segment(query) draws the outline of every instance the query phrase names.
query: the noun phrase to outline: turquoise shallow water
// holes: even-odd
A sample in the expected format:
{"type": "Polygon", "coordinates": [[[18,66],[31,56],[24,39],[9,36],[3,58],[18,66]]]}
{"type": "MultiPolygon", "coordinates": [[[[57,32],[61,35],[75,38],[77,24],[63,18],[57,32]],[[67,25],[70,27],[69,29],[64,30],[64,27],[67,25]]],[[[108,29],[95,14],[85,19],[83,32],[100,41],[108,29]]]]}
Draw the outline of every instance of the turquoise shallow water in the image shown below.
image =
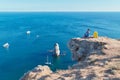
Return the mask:
{"type": "Polygon", "coordinates": [[[58,12],[60,13],[52,12],[29,12],[27,13],[23,12],[19,13],[15,12],[6,13],[1,11],[0,16],[0,80],[18,80],[24,73],[38,65],[44,65],[46,61],[46,56],[49,56],[49,60],[51,61],[52,65],[50,65],[51,69],[54,71],[57,69],[67,69],[69,64],[70,65],[71,65],[76,62],[71,60],[71,54],[67,47],[67,43],[71,38],[76,37],[82,37],[87,28],[91,28],[91,36],[94,31],[98,31],[100,36],[106,36],[117,39],[120,38],[120,12],[105,12],[77,12],[58,12]],[[64,53],[65,51],[66,55],[65,56],[61,56],[58,58],[52,57],[52,53],[47,51],[53,49],[54,43],[55,43],[57,42],[59,43],[61,52],[64,53]],[[6,43],[7,41],[10,45],[9,49],[5,49],[1,46],[5,43],[6,43]],[[28,30],[32,31],[30,35],[26,35],[26,33],[27,29],[28,30]],[[39,38],[36,37],[36,35],[39,35],[39,38]]]}

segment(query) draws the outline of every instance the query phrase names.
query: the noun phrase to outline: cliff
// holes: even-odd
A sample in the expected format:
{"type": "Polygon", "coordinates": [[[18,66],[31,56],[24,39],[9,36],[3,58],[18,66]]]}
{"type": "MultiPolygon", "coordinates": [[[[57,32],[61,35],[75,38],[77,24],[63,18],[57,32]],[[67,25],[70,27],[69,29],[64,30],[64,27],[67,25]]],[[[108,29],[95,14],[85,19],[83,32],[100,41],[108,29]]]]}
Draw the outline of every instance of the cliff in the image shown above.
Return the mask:
{"type": "Polygon", "coordinates": [[[107,55],[107,57],[110,57],[115,55],[119,55],[120,51],[120,41],[118,40],[112,39],[105,37],[101,37],[97,38],[75,38],[71,39],[69,43],[68,44],[70,50],[71,50],[73,57],[71,57],[75,60],[79,60],[86,59],[85,57],[89,56],[93,54],[102,55],[107,55]]]}
{"type": "Polygon", "coordinates": [[[118,40],[108,38],[104,37],[100,37],[98,38],[74,38],[69,41],[68,46],[71,51],[73,56],[72,57],[73,59],[78,61],[78,63],[74,65],[67,70],[61,70],[57,71],[54,73],[48,68],[50,67],[44,66],[39,66],[25,74],[20,80],[119,80],[120,78],[120,41],[118,40]]]}
{"type": "Polygon", "coordinates": [[[39,78],[43,77],[50,74],[51,72],[52,74],[52,72],[48,66],[43,66],[39,65],[32,70],[24,74],[24,76],[19,80],[39,80],[39,78]]]}

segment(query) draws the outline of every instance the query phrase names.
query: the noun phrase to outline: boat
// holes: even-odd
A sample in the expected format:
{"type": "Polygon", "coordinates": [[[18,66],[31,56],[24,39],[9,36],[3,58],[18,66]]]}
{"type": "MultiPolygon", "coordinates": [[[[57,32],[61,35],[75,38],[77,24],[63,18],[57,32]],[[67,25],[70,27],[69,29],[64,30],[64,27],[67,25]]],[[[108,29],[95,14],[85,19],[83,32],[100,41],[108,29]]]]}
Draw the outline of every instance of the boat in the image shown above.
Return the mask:
{"type": "Polygon", "coordinates": [[[50,65],[51,63],[50,61],[49,63],[48,57],[47,55],[47,59],[45,63],[46,65],[50,65]]]}
{"type": "Polygon", "coordinates": [[[3,45],[4,48],[9,48],[9,43],[6,43],[4,44],[3,45]]]}
{"type": "Polygon", "coordinates": [[[41,36],[37,35],[35,36],[38,38],[41,36]]]}
{"type": "Polygon", "coordinates": [[[29,31],[25,32],[29,35],[31,32],[32,31],[29,31]]]}

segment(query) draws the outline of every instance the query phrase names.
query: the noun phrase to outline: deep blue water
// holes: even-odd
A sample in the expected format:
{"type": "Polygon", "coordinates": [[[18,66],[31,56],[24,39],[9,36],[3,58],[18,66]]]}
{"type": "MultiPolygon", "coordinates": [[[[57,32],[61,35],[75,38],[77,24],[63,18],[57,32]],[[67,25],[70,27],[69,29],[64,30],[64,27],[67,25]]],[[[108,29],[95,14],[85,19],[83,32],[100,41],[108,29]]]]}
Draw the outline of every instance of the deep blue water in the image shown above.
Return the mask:
{"type": "Polygon", "coordinates": [[[44,65],[46,61],[46,56],[49,56],[49,60],[52,62],[51,69],[55,71],[57,69],[67,69],[69,64],[70,65],[71,65],[76,62],[71,60],[71,54],[68,48],[67,47],[67,43],[71,38],[76,37],[82,37],[87,28],[90,28],[91,32],[91,36],[94,31],[98,31],[100,36],[106,36],[117,39],[120,38],[120,12],[70,12],[40,12],[33,12],[26,12],[28,13],[22,12],[19,13],[15,12],[6,13],[1,11],[0,16],[0,80],[18,80],[23,74],[29,70],[33,69],[36,66],[40,64],[40,65],[44,65]],[[53,49],[54,45],[57,41],[59,43],[61,52],[66,52],[66,56],[61,56],[58,58],[52,57],[52,53],[47,51],[53,49]],[[6,43],[7,41],[10,45],[9,49],[6,49],[1,46],[5,43],[6,43]],[[30,35],[26,35],[26,33],[27,29],[28,30],[32,31],[30,35]],[[38,38],[35,36],[37,35],[41,36],[38,38]]]}

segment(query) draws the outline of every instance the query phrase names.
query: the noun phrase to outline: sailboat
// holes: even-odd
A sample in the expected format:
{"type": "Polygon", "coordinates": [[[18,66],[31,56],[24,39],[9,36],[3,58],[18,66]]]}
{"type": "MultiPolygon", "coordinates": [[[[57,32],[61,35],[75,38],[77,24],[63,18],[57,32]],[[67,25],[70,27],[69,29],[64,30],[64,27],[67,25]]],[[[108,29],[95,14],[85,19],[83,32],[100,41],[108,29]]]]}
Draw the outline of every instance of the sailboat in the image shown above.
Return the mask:
{"type": "Polygon", "coordinates": [[[45,63],[46,65],[50,65],[52,63],[48,61],[48,55],[47,57],[47,61],[45,63]]]}

